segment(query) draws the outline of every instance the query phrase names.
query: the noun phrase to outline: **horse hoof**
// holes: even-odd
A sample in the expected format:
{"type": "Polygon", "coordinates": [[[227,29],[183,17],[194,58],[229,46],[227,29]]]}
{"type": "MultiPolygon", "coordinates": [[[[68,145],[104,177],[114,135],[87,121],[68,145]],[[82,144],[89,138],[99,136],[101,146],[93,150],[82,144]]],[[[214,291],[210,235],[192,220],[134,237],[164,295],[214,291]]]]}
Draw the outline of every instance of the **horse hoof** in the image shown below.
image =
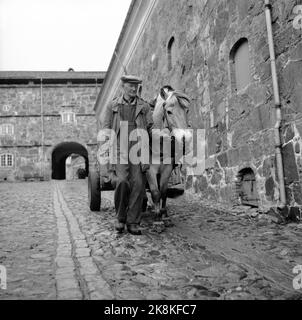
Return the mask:
{"type": "Polygon", "coordinates": [[[162,209],[161,208],[160,213],[163,218],[167,218],[168,216],[167,209],[162,209]]]}
{"type": "Polygon", "coordinates": [[[148,207],[148,199],[144,198],[142,208],[142,212],[146,212],[148,207]]]}
{"type": "Polygon", "coordinates": [[[170,218],[166,219],[163,221],[166,228],[173,227],[174,225],[170,219],[168,219],[170,218]]]}
{"type": "Polygon", "coordinates": [[[160,221],[158,222],[154,222],[152,227],[152,231],[154,231],[156,233],[161,233],[165,230],[165,226],[164,222],[160,221]]]}
{"type": "Polygon", "coordinates": [[[155,213],[155,215],[154,220],[158,222],[160,222],[162,219],[162,215],[159,211],[159,213],[155,213]]]}

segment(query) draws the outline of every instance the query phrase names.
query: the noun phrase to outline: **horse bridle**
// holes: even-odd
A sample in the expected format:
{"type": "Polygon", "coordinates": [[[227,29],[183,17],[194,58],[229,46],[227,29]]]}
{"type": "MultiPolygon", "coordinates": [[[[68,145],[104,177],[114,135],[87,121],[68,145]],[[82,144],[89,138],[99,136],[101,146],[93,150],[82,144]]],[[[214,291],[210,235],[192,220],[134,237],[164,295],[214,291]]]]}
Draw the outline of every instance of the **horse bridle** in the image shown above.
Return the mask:
{"type": "Polygon", "coordinates": [[[170,132],[171,133],[173,129],[168,119],[167,112],[166,107],[165,109],[166,103],[165,101],[163,104],[163,110],[164,120],[166,120],[168,129],[170,132]]]}
{"type": "MultiPolygon", "coordinates": [[[[171,139],[175,142],[175,136],[172,135],[173,128],[172,127],[170,123],[167,115],[167,111],[165,107],[166,107],[166,100],[163,104],[163,119],[166,120],[168,129],[171,135],[171,139]]],[[[183,151],[185,154],[185,138],[183,137],[184,144],[183,145],[183,151]]],[[[188,113],[186,113],[186,122],[189,127],[188,120],[188,113]]]]}
{"type": "MultiPolygon", "coordinates": [[[[165,101],[163,104],[163,115],[164,115],[163,119],[166,120],[168,128],[170,132],[170,134],[173,130],[173,129],[168,119],[167,112],[166,107],[165,109],[166,103],[165,101]]],[[[189,127],[188,121],[189,123],[188,119],[188,115],[186,112],[186,122],[189,127]]]]}

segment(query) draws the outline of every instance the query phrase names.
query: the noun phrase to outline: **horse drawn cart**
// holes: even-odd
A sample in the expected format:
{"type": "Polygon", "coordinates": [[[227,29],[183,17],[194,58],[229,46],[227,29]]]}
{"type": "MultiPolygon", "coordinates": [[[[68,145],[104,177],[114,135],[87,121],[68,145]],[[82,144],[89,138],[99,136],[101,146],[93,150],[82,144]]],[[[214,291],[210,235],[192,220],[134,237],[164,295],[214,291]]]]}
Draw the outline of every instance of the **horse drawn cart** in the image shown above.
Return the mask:
{"type": "MultiPolygon", "coordinates": [[[[100,165],[98,161],[96,161],[96,165],[94,169],[90,170],[88,177],[88,204],[91,211],[96,212],[100,211],[102,195],[102,191],[111,191],[115,189],[114,185],[109,176],[108,171],[108,166],[100,165]]],[[[176,167],[173,171],[171,176],[169,180],[168,197],[173,197],[180,194],[184,193],[184,182],[179,167],[176,167]]],[[[148,182],[145,189],[148,190],[148,182]]],[[[144,203],[144,207],[146,207],[148,203],[144,203]]]]}
{"type": "MultiPolygon", "coordinates": [[[[154,109],[152,113],[155,130],[164,128],[169,130],[169,134],[165,136],[169,143],[174,143],[178,145],[179,153],[174,152],[174,161],[183,155],[184,149],[184,145],[191,145],[192,136],[184,130],[189,128],[188,115],[190,99],[184,94],[175,90],[169,86],[164,86],[156,99],[154,109]],[[173,116],[173,111],[179,116],[173,116]],[[181,131],[177,131],[179,127],[181,131]]],[[[115,181],[111,181],[111,175],[109,175],[109,164],[105,165],[103,160],[107,157],[109,163],[109,158],[108,152],[110,143],[107,139],[106,142],[99,145],[97,153],[95,169],[89,170],[88,183],[88,191],[89,207],[91,211],[100,211],[102,191],[114,190],[115,181]]],[[[146,175],[154,193],[153,189],[157,189],[156,192],[161,192],[162,205],[162,209],[165,210],[167,196],[172,197],[176,196],[184,192],[184,183],[180,167],[169,164],[161,165],[151,164],[149,170],[146,175]],[[165,185],[162,192],[160,185],[165,185]],[[163,172],[166,168],[167,171],[163,172]]],[[[160,159],[162,153],[160,147],[161,143],[157,143],[158,148],[152,149],[152,154],[157,154],[160,159]]],[[[155,205],[157,214],[159,214],[159,206],[160,199],[157,199],[155,205]]],[[[145,211],[147,204],[147,195],[142,210],[145,211]]],[[[145,188],[148,189],[148,183],[145,188]]],[[[153,193],[153,199],[155,198],[153,193]]]]}

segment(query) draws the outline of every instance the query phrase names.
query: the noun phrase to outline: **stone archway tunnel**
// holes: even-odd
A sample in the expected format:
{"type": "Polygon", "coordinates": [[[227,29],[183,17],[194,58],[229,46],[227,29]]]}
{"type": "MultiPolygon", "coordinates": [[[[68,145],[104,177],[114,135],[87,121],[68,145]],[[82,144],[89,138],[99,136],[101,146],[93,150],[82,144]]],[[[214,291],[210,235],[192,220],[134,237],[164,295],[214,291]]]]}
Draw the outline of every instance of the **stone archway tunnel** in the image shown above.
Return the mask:
{"type": "Polygon", "coordinates": [[[54,149],[52,153],[52,179],[58,180],[62,180],[66,179],[66,159],[72,154],[77,154],[81,156],[85,159],[85,167],[87,175],[88,175],[89,166],[88,153],[87,149],[82,145],[78,143],[74,142],[65,142],[57,145],[54,149]]]}

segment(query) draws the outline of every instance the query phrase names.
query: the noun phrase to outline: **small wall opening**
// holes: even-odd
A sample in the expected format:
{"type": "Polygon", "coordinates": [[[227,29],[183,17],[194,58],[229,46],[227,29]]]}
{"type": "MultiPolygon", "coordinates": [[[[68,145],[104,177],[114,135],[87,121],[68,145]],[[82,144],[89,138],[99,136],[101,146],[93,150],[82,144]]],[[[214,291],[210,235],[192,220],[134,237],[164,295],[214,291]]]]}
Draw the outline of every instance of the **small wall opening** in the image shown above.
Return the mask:
{"type": "Polygon", "coordinates": [[[236,42],[230,52],[230,57],[231,79],[231,84],[234,91],[239,91],[247,87],[251,83],[250,60],[248,38],[242,38],[236,42]]]}
{"type": "Polygon", "coordinates": [[[174,36],[173,38],[172,36],[168,43],[167,50],[168,66],[168,71],[172,70],[174,61],[174,55],[173,48],[175,40],[174,36]]]}
{"type": "Polygon", "coordinates": [[[257,192],[256,183],[256,178],[254,172],[251,168],[245,168],[238,172],[237,179],[236,187],[237,193],[241,202],[241,204],[248,205],[254,207],[258,207],[259,205],[259,197],[257,192]]]}

